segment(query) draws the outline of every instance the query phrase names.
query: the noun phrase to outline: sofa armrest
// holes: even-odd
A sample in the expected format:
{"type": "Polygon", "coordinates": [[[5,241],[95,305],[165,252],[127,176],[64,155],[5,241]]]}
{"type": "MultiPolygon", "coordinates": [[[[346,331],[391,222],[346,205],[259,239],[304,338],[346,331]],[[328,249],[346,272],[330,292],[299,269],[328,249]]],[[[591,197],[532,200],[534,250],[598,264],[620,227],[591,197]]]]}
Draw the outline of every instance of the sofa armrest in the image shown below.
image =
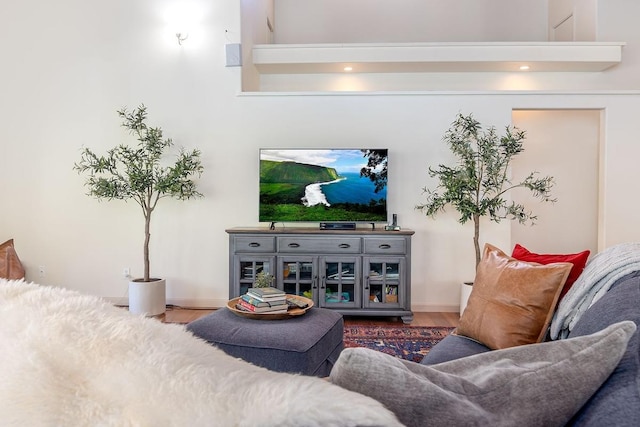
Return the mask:
{"type": "Polygon", "coordinates": [[[420,363],[427,365],[431,365],[449,361],[472,355],[491,351],[489,348],[478,342],[470,338],[453,334],[450,334],[432,348],[420,363]]]}
{"type": "MultiPolygon", "coordinates": [[[[607,380],[575,416],[570,425],[575,426],[593,426],[612,425],[624,427],[637,426],[640,419],[640,337],[637,330],[629,341],[625,354],[615,370],[607,380]]],[[[640,326],[640,272],[634,272],[618,280],[604,296],[590,307],[576,324],[569,337],[573,338],[594,333],[622,320],[631,320],[640,326]]]]}

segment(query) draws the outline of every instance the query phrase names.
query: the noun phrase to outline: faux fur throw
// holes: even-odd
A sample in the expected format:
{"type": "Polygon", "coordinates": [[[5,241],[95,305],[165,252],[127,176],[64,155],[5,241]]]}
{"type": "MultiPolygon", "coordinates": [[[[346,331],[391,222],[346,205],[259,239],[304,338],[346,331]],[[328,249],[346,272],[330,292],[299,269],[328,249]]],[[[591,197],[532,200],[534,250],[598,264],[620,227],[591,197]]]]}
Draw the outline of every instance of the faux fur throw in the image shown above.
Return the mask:
{"type": "Polygon", "coordinates": [[[0,424],[16,426],[263,426],[399,426],[397,419],[377,401],[357,393],[348,391],[319,378],[272,372],[232,357],[190,334],[182,326],[162,323],[157,320],[133,315],[98,298],[59,288],[45,287],[18,281],[0,281],[0,424]]]}

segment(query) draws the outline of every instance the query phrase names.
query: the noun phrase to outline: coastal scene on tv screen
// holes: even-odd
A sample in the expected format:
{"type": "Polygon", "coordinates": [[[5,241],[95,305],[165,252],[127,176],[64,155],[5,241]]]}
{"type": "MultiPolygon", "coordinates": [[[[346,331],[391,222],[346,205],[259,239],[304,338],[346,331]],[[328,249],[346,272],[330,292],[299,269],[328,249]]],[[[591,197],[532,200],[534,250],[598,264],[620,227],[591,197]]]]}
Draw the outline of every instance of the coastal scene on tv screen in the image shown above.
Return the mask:
{"type": "Polygon", "coordinates": [[[388,149],[333,149],[317,150],[295,149],[260,149],[260,196],[259,221],[264,222],[323,221],[382,222],[387,221],[387,171],[388,149]]]}

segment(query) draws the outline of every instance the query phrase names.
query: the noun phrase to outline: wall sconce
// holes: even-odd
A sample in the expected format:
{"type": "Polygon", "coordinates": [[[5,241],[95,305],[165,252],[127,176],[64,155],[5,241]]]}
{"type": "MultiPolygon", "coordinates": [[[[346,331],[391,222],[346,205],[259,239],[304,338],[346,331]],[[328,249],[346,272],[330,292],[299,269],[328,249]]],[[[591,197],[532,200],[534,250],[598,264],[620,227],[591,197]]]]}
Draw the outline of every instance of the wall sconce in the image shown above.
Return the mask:
{"type": "Polygon", "coordinates": [[[182,45],[182,42],[188,39],[189,35],[188,33],[177,32],[176,35],[175,33],[179,45],[182,45]]]}
{"type": "Polygon", "coordinates": [[[200,39],[198,36],[200,31],[200,22],[206,11],[200,1],[180,1],[168,5],[164,11],[164,19],[166,26],[166,36],[173,44],[177,39],[178,45],[182,46],[186,44],[185,41],[189,39],[189,47],[193,49],[194,41],[196,45],[200,39]]]}

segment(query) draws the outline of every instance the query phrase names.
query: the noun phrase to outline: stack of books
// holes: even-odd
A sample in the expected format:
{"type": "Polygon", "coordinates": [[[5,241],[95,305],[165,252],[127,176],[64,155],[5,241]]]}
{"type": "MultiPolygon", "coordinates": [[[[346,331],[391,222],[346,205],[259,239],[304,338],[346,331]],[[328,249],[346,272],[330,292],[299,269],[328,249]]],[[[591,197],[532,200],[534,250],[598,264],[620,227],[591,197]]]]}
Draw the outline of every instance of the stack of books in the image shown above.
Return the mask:
{"type": "Polygon", "coordinates": [[[236,304],[236,308],[243,311],[258,313],[266,313],[270,314],[287,313],[288,307],[285,291],[270,287],[265,288],[249,288],[246,294],[242,295],[236,304]]]}

